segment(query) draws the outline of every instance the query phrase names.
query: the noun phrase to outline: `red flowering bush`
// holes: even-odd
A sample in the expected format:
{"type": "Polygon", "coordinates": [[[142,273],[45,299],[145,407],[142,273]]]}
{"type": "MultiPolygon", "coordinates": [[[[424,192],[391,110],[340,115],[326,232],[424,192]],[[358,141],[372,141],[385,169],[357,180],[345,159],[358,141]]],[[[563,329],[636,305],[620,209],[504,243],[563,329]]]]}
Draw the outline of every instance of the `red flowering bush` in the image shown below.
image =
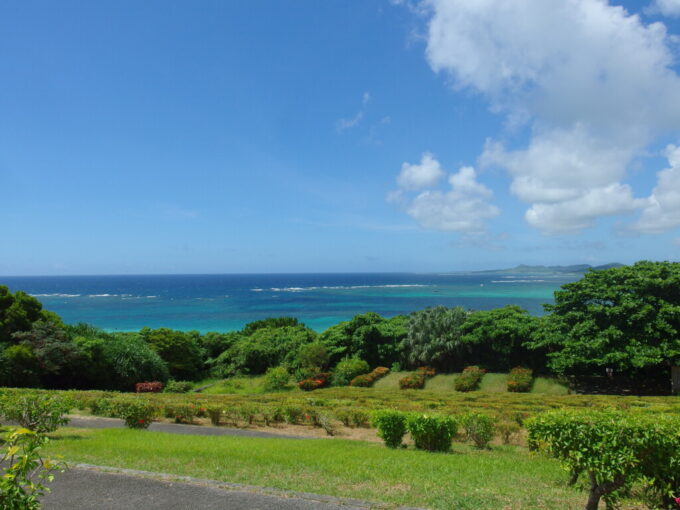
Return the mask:
{"type": "Polygon", "coordinates": [[[111,405],[112,415],[124,420],[127,427],[137,429],[147,429],[153,420],[158,414],[158,407],[155,405],[145,400],[136,398],[131,400],[114,400],[111,405]]]}
{"type": "Polygon", "coordinates": [[[318,373],[312,377],[301,381],[298,384],[299,388],[304,391],[311,391],[322,388],[328,386],[330,374],[328,373],[318,373]]]}
{"type": "Polygon", "coordinates": [[[375,379],[371,373],[357,376],[350,381],[350,386],[357,387],[371,387],[375,381],[375,379]]]}
{"type": "Polygon", "coordinates": [[[163,383],[156,381],[152,382],[140,382],[135,385],[135,389],[137,393],[143,393],[148,392],[157,393],[161,392],[163,388],[163,383]]]}
{"type": "Polygon", "coordinates": [[[529,392],[533,384],[533,370],[521,367],[516,367],[510,371],[507,382],[507,388],[509,392],[529,392]]]}
{"type": "Polygon", "coordinates": [[[465,368],[461,374],[457,376],[454,382],[454,386],[456,391],[466,392],[471,391],[476,391],[479,387],[481,380],[486,372],[486,371],[477,366],[470,366],[465,368]]]}
{"type": "Polygon", "coordinates": [[[399,382],[400,389],[420,389],[424,388],[426,377],[419,373],[414,373],[400,379],[399,382]]]}
{"type": "Polygon", "coordinates": [[[417,372],[427,378],[430,378],[435,376],[437,371],[433,368],[428,366],[418,367],[417,372]]]}

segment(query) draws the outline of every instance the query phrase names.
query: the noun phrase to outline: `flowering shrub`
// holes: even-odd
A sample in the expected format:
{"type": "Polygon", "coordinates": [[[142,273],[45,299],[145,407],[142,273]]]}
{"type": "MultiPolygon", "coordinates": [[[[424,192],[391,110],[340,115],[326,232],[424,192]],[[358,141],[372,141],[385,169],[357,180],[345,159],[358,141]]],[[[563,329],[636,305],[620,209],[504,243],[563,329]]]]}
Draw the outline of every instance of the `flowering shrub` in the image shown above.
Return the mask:
{"type": "Polygon", "coordinates": [[[492,417],[481,413],[470,413],[463,416],[461,421],[467,438],[474,443],[477,448],[482,449],[487,448],[494,435],[495,421],[492,417]]]}
{"type": "Polygon", "coordinates": [[[311,378],[302,380],[298,384],[299,388],[304,391],[311,391],[317,389],[323,388],[328,386],[330,374],[328,373],[318,373],[311,378]]]}
{"type": "Polygon", "coordinates": [[[533,384],[533,372],[531,369],[520,367],[516,367],[510,371],[507,382],[507,388],[509,392],[529,392],[533,384]]]}
{"type": "Polygon", "coordinates": [[[165,407],[165,416],[169,418],[173,418],[176,423],[192,424],[198,413],[198,408],[193,404],[173,404],[165,407]]]}
{"type": "Polygon", "coordinates": [[[426,377],[421,374],[417,373],[413,373],[404,377],[399,380],[399,385],[400,389],[420,389],[424,388],[426,377]]]}
{"type": "Polygon", "coordinates": [[[406,432],[406,414],[400,411],[386,410],[375,412],[373,419],[373,424],[378,430],[378,434],[383,440],[388,448],[399,448],[402,444],[403,438],[406,432]]]}
{"type": "Polygon", "coordinates": [[[64,471],[64,464],[41,458],[40,450],[49,440],[45,437],[23,427],[7,434],[0,449],[0,465],[3,474],[0,478],[0,508],[10,510],[38,510],[42,507],[38,499],[50,490],[43,483],[51,481],[53,471],[64,471]]]}
{"type": "Polygon", "coordinates": [[[416,448],[431,451],[441,451],[445,452],[450,451],[452,439],[456,433],[458,428],[458,423],[457,419],[451,416],[439,416],[414,414],[408,417],[407,422],[407,428],[414,441],[416,448]]]}
{"type": "Polygon", "coordinates": [[[455,390],[463,392],[476,391],[479,387],[482,378],[486,372],[486,371],[476,366],[469,366],[464,369],[460,375],[456,377],[454,384],[455,390]]]}
{"type": "Polygon", "coordinates": [[[163,384],[160,382],[154,381],[156,382],[141,382],[135,384],[135,391],[138,393],[144,393],[148,392],[157,393],[161,392],[163,388],[163,384]]]}
{"type": "Polygon", "coordinates": [[[339,362],[336,366],[332,376],[332,384],[335,386],[346,386],[358,375],[369,373],[370,368],[367,362],[358,358],[345,358],[339,362]]]}
{"type": "Polygon", "coordinates": [[[0,401],[0,414],[8,420],[18,422],[20,426],[39,434],[55,431],[59,426],[67,424],[69,419],[64,416],[75,406],[75,402],[70,398],[52,394],[42,393],[29,393],[22,395],[5,394],[0,401]]]}
{"type": "Polygon", "coordinates": [[[147,429],[153,420],[158,414],[158,407],[146,400],[137,398],[135,399],[123,399],[112,402],[111,411],[114,416],[123,419],[128,428],[139,429],[147,429]]]}
{"type": "Polygon", "coordinates": [[[374,377],[370,373],[368,374],[358,375],[350,381],[350,386],[359,387],[371,387],[375,381],[374,377]]]}
{"type": "Polygon", "coordinates": [[[367,374],[358,375],[350,382],[350,386],[366,387],[370,387],[379,379],[385,376],[389,373],[390,369],[385,367],[378,367],[374,369],[374,370],[367,374]]]}
{"type": "Polygon", "coordinates": [[[430,378],[435,376],[437,371],[433,368],[428,366],[424,366],[417,369],[417,373],[422,375],[427,378],[430,378]]]}

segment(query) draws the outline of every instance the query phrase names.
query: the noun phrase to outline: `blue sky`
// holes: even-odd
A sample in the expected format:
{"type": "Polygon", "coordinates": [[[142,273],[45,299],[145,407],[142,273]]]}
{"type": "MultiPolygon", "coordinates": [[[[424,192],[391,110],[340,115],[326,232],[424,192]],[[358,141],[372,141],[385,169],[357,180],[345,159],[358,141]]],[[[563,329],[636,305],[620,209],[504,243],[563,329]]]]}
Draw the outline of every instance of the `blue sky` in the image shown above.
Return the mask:
{"type": "Polygon", "coordinates": [[[0,3],[0,190],[1,196],[0,275],[283,272],[440,271],[509,267],[517,264],[628,263],[640,259],[679,260],[680,242],[680,1],[634,2],[515,0],[329,0],[259,1],[246,2],[85,2],[9,1],[0,3]]]}

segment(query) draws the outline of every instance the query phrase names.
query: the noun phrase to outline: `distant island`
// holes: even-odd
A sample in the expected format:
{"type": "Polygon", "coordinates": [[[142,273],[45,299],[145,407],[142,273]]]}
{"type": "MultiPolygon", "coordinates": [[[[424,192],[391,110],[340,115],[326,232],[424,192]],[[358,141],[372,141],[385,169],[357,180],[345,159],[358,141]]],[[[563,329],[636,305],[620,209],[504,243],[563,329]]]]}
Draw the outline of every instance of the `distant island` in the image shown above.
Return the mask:
{"type": "Polygon", "coordinates": [[[611,263],[607,264],[595,266],[584,264],[562,266],[526,265],[522,264],[513,268],[505,269],[474,271],[473,274],[506,274],[510,273],[515,274],[560,274],[585,273],[591,270],[603,270],[613,268],[622,267],[624,264],[616,263],[611,263]]]}

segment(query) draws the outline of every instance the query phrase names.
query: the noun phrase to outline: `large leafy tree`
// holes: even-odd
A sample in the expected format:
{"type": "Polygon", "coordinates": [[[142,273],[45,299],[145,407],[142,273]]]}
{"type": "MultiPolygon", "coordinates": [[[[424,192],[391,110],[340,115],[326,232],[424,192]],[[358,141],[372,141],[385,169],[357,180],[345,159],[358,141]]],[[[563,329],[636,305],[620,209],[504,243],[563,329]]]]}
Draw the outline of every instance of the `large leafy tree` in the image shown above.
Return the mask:
{"type": "Polygon", "coordinates": [[[582,279],[562,286],[561,290],[555,292],[555,304],[544,306],[550,314],[546,319],[546,326],[535,346],[549,348],[549,366],[559,373],[602,373],[603,367],[610,367],[619,372],[634,373],[680,362],[680,263],[642,261],[633,265],[586,273],[582,279]]]}
{"type": "Polygon", "coordinates": [[[411,364],[431,365],[444,370],[453,371],[461,367],[467,347],[462,340],[462,327],[468,316],[467,312],[461,307],[447,308],[443,306],[437,306],[412,313],[409,317],[408,326],[408,334],[403,343],[403,347],[411,364]]]}
{"type": "Polygon", "coordinates": [[[331,359],[331,365],[346,357],[358,357],[368,362],[370,366],[389,365],[401,359],[400,343],[407,335],[407,319],[404,315],[387,319],[373,312],[356,315],[351,320],[342,322],[327,329],[320,337],[321,342],[327,346],[331,359]]]}
{"type": "Polygon", "coordinates": [[[12,333],[31,330],[32,324],[37,321],[47,317],[43,314],[41,303],[36,299],[22,291],[18,291],[12,294],[6,286],[0,286],[0,342],[11,342],[12,333]]]}
{"type": "Polygon", "coordinates": [[[195,331],[185,332],[164,328],[155,329],[143,328],[140,332],[141,336],[151,347],[167,364],[171,377],[180,380],[194,380],[202,376],[205,352],[200,344],[200,334],[195,331]]]}
{"type": "Polygon", "coordinates": [[[540,319],[530,315],[527,311],[516,305],[509,305],[501,308],[485,311],[476,311],[469,314],[461,328],[463,341],[469,349],[468,363],[484,365],[487,369],[505,371],[516,366],[530,366],[535,369],[544,368],[545,359],[540,350],[530,350],[524,345],[533,339],[540,319]]]}

